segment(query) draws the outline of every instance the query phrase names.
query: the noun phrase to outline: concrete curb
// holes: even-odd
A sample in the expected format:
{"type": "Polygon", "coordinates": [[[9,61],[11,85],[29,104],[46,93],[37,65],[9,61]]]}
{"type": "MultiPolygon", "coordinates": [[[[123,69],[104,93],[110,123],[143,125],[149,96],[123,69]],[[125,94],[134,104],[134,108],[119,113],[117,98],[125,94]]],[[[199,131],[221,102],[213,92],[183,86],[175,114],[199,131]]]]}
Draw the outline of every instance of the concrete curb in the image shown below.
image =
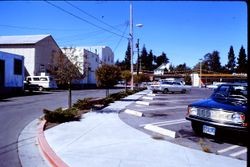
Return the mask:
{"type": "Polygon", "coordinates": [[[146,95],[148,96],[155,97],[157,95],[155,94],[150,93],[148,94],[146,95]]]}
{"type": "Polygon", "coordinates": [[[151,104],[149,102],[143,101],[136,101],[136,104],[145,105],[149,106],[151,104]]]}
{"type": "Polygon", "coordinates": [[[149,124],[145,126],[144,125],[144,129],[154,132],[159,133],[159,134],[173,138],[176,138],[176,132],[171,130],[166,129],[150,124],[149,124]]]}
{"type": "Polygon", "coordinates": [[[149,100],[154,100],[154,97],[143,96],[142,99],[149,100]]]}
{"type": "Polygon", "coordinates": [[[125,113],[136,116],[141,117],[143,116],[143,113],[141,112],[129,109],[127,109],[123,112],[125,113]]]}
{"type": "Polygon", "coordinates": [[[38,137],[37,135],[38,141],[39,147],[40,147],[42,152],[45,156],[46,158],[53,167],[69,167],[66,163],[61,160],[52,149],[47,142],[47,141],[44,134],[44,127],[46,123],[46,121],[42,121],[38,128],[38,137]]]}

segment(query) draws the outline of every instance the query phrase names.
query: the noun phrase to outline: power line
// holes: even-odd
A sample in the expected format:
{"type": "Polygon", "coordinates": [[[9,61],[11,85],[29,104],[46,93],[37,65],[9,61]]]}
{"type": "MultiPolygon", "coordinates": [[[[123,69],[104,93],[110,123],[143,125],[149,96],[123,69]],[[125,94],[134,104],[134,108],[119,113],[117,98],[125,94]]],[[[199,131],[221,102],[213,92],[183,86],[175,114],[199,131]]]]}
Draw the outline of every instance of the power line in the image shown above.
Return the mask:
{"type": "MultiPolygon", "coordinates": [[[[116,50],[120,44],[120,43],[122,39],[121,37],[117,44],[114,50],[115,52],[116,50]]],[[[123,37],[127,29],[129,24],[128,23],[124,30],[123,35],[123,37]]]]}
{"type": "Polygon", "coordinates": [[[21,26],[11,25],[0,24],[0,26],[5,27],[13,28],[20,29],[36,30],[49,30],[64,31],[82,31],[82,29],[61,29],[47,28],[32,27],[21,26]]]}
{"type": "Polygon", "coordinates": [[[116,28],[117,27],[112,27],[114,26],[110,25],[103,21],[92,15],[80,8],[67,1],[65,1],[65,2],[74,8],[80,11],[90,17],[102,23],[111,28],[120,32],[123,32],[121,30],[116,28]]]}
{"type": "Polygon", "coordinates": [[[58,9],[76,18],[89,24],[93,26],[103,30],[105,31],[121,37],[124,38],[125,38],[125,37],[121,35],[116,33],[104,28],[97,25],[85,19],[83,19],[83,18],[76,15],[62,8],[61,7],[54,4],[46,0],[44,0],[44,1],[52,6],[53,6],[58,9]]]}

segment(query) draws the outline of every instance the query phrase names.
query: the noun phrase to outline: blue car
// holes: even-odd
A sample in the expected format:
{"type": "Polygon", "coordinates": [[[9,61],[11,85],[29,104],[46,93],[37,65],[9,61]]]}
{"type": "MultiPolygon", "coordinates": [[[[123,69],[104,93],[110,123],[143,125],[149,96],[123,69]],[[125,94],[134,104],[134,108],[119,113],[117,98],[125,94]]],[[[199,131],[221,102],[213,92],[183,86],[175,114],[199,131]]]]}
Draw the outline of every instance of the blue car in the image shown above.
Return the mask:
{"type": "Polygon", "coordinates": [[[192,128],[195,133],[200,134],[207,134],[213,136],[215,136],[221,133],[228,132],[232,135],[235,134],[242,134],[247,135],[248,130],[247,129],[246,114],[248,111],[247,84],[236,84],[230,83],[232,84],[223,84],[218,87],[208,99],[198,101],[188,105],[188,111],[186,117],[187,120],[191,121],[192,128]]]}

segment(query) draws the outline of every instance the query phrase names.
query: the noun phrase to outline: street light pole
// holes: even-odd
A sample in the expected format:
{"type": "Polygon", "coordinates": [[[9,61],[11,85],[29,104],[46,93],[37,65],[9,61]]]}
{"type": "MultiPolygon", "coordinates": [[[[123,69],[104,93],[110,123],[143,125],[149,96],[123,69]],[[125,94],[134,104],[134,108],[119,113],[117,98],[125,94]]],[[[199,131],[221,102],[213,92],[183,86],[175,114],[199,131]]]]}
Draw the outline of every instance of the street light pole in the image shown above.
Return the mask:
{"type": "Polygon", "coordinates": [[[131,90],[135,89],[134,88],[134,84],[133,69],[133,51],[134,53],[133,48],[133,6],[131,0],[130,2],[130,40],[131,56],[131,84],[130,82],[131,86],[131,90]]]}
{"type": "MultiPolygon", "coordinates": [[[[137,76],[141,70],[141,59],[139,53],[140,55],[139,50],[139,37],[137,40],[137,46],[136,44],[138,56],[137,61],[137,76]]],[[[139,28],[143,27],[143,24],[136,24],[136,27],[140,27],[139,28]]]]}
{"type": "Polygon", "coordinates": [[[202,59],[198,59],[200,60],[200,89],[202,86],[202,59]]]}

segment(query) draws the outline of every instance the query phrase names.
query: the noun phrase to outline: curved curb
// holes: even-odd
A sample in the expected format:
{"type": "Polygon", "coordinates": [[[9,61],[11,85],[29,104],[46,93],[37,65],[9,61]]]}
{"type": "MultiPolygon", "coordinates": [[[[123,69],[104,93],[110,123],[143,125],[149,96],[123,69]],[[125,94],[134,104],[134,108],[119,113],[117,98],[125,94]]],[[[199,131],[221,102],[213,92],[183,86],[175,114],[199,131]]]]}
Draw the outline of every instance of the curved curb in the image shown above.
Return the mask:
{"type": "Polygon", "coordinates": [[[69,167],[66,163],[59,158],[49,145],[46,140],[44,133],[44,127],[46,122],[45,120],[41,122],[38,128],[38,143],[42,151],[46,158],[53,167],[69,167]]]}

